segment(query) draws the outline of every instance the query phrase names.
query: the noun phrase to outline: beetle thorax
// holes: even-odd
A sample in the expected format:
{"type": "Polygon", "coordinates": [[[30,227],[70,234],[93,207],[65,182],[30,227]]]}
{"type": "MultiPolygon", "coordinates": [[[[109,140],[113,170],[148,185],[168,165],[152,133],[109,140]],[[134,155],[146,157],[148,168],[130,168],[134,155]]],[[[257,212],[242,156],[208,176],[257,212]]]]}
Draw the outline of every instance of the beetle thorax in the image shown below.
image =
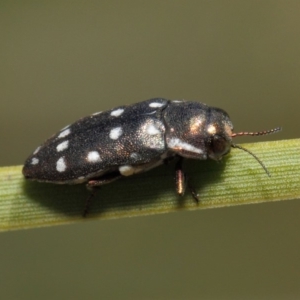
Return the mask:
{"type": "Polygon", "coordinates": [[[230,151],[231,144],[232,124],[226,112],[220,109],[208,107],[205,104],[192,102],[175,103],[171,102],[164,112],[164,117],[166,129],[166,142],[168,149],[183,157],[198,159],[205,159],[210,158],[216,160],[220,160],[224,155],[230,151]]]}

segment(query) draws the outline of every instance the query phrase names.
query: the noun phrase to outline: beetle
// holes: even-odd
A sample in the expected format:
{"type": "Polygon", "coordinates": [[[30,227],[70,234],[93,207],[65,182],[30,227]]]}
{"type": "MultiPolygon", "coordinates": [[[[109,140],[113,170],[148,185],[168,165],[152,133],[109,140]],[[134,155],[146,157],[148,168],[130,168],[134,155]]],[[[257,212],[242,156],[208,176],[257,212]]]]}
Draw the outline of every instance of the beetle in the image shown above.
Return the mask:
{"type": "MultiPolygon", "coordinates": [[[[59,184],[78,184],[86,182],[87,187],[93,191],[86,202],[88,203],[94,194],[95,188],[112,182],[118,179],[147,171],[164,163],[174,158],[178,159],[175,168],[176,190],[179,195],[183,195],[187,186],[189,188],[194,199],[198,201],[198,196],[190,185],[182,166],[183,158],[204,160],[211,159],[218,161],[229,152],[232,147],[241,149],[252,155],[260,164],[269,176],[269,174],[265,166],[252,152],[232,142],[233,137],[245,135],[263,135],[278,132],[280,128],[257,132],[247,132],[233,133],[233,126],[228,114],[223,110],[198,102],[179,100],[169,100],[162,98],[154,98],[127,106],[120,106],[104,112],[98,112],[81,119],[70,125],[65,127],[51,137],[38,147],[34,151],[26,160],[23,169],[23,174],[26,179],[59,184]]],[[[86,204],[85,215],[88,210],[88,204],[86,204]]]]}

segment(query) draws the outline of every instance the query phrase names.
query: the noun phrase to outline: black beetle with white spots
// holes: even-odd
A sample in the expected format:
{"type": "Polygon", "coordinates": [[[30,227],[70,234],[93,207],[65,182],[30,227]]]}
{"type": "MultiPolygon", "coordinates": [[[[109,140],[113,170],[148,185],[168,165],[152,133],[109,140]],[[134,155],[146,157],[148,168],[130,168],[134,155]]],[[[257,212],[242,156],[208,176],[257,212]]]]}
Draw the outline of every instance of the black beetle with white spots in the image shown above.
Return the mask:
{"type": "Polygon", "coordinates": [[[62,184],[76,184],[87,182],[87,187],[94,191],[96,187],[109,183],[120,178],[143,172],[158,166],[172,159],[177,159],[175,170],[176,188],[178,194],[183,195],[187,186],[197,202],[198,196],[190,184],[183,170],[182,163],[184,158],[204,160],[209,158],[218,161],[230,151],[231,147],[238,148],[248,152],[258,161],[265,170],[269,174],[262,162],[250,151],[232,142],[233,137],[244,135],[262,135],[277,132],[280,128],[259,132],[247,132],[233,133],[233,125],[228,115],[224,110],[208,106],[202,103],[196,102],[155,98],[127,106],[120,106],[108,111],[95,113],[87,117],[83,118],[64,128],[41,145],[28,157],[23,168],[23,173],[26,179],[62,184]]]}

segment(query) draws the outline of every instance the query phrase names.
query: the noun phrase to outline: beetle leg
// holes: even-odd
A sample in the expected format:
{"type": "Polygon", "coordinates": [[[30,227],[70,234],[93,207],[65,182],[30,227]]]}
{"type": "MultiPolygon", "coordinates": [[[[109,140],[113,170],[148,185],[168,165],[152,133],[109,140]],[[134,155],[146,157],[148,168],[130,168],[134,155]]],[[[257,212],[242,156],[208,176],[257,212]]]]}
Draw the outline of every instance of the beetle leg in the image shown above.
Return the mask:
{"type": "Polygon", "coordinates": [[[183,158],[180,157],[176,164],[175,169],[175,173],[176,189],[177,193],[181,196],[183,196],[186,188],[186,174],[184,173],[182,164],[183,162],[183,158]]]}
{"type": "Polygon", "coordinates": [[[190,183],[190,181],[191,180],[187,179],[187,186],[193,198],[197,204],[199,204],[199,200],[200,201],[197,193],[193,187],[190,183]]]}
{"type": "Polygon", "coordinates": [[[97,191],[96,189],[93,189],[87,198],[85,202],[84,210],[83,211],[82,216],[85,217],[86,217],[89,211],[92,201],[92,200],[95,195],[97,191]]]}
{"type": "Polygon", "coordinates": [[[199,201],[198,195],[195,190],[190,183],[190,181],[187,175],[186,174],[183,170],[183,159],[184,158],[180,157],[176,164],[175,169],[176,190],[180,196],[183,196],[187,186],[189,190],[192,195],[197,204],[199,201]]]}
{"type": "Polygon", "coordinates": [[[170,156],[166,158],[163,160],[163,162],[165,165],[169,165],[177,156],[170,156]]]}
{"type": "Polygon", "coordinates": [[[86,185],[87,188],[93,190],[93,188],[98,187],[103,185],[108,184],[114,181],[123,177],[119,172],[115,172],[107,174],[106,174],[98,178],[93,179],[89,180],[87,184],[86,185]]]}
{"type": "Polygon", "coordinates": [[[83,217],[86,217],[89,211],[93,197],[94,197],[99,187],[103,185],[108,184],[122,177],[124,177],[118,172],[114,172],[101,176],[101,177],[89,180],[86,186],[91,192],[88,198],[86,199],[85,206],[83,213],[83,217]]]}

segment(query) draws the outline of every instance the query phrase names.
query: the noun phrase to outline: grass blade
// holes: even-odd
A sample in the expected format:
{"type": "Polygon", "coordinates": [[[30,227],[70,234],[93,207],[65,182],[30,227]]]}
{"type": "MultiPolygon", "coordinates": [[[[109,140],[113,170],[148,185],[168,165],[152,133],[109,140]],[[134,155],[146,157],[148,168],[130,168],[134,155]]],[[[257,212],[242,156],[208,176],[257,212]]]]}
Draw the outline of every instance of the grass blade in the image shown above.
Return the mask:
{"type": "Polygon", "coordinates": [[[295,199],[300,199],[300,139],[286,140],[242,145],[252,151],[262,160],[269,170],[271,177],[267,176],[262,168],[249,154],[234,148],[222,163],[211,161],[186,161],[185,169],[192,180],[193,185],[199,194],[201,201],[197,206],[188,192],[183,198],[176,197],[174,183],[174,164],[163,166],[138,176],[127,178],[103,187],[94,198],[90,215],[85,220],[81,216],[88,193],[84,185],[69,186],[25,181],[21,173],[22,166],[0,167],[0,231],[56,225],[89,220],[97,218],[104,219],[138,216],[182,210],[212,208],[243,204],[295,199]]]}

